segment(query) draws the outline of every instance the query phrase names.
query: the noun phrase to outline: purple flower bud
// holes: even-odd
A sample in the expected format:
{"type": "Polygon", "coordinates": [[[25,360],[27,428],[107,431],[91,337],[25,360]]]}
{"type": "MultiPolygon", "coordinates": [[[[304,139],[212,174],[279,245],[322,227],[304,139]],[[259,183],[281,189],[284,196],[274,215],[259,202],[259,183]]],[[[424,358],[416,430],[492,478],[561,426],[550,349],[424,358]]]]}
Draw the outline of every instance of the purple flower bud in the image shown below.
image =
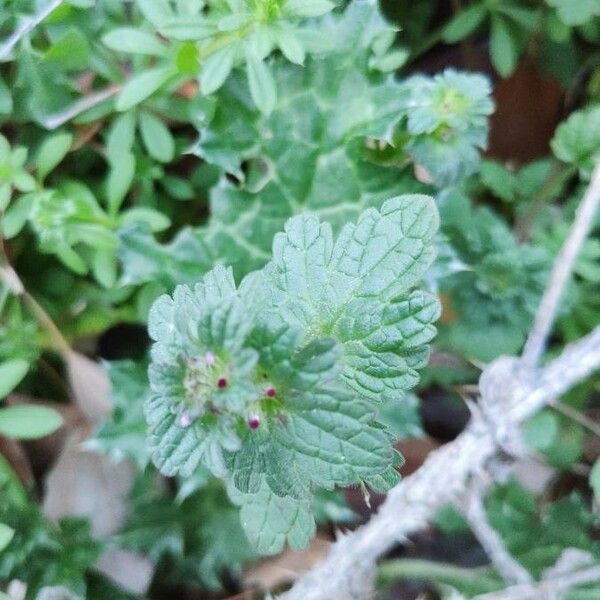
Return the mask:
{"type": "Polygon", "coordinates": [[[215,360],[216,360],[214,355],[212,352],[208,351],[205,355],[205,362],[207,366],[212,367],[215,365],[215,360]]]}
{"type": "Polygon", "coordinates": [[[180,416],[179,423],[182,428],[186,428],[190,426],[192,422],[192,419],[189,413],[185,412],[180,416]]]}
{"type": "Polygon", "coordinates": [[[218,388],[222,389],[226,387],[227,387],[228,383],[227,379],[223,377],[222,377],[218,379],[217,384],[218,388]]]}
{"type": "Polygon", "coordinates": [[[273,397],[276,395],[276,391],[275,388],[271,387],[268,387],[265,391],[266,396],[269,397],[273,397]]]}
{"type": "Polygon", "coordinates": [[[261,423],[260,417],[258,415],[254,414],[255,415],[250,416],[248,420],[248,425],[250,429],[255,430],[259,428],[261,423]]]}

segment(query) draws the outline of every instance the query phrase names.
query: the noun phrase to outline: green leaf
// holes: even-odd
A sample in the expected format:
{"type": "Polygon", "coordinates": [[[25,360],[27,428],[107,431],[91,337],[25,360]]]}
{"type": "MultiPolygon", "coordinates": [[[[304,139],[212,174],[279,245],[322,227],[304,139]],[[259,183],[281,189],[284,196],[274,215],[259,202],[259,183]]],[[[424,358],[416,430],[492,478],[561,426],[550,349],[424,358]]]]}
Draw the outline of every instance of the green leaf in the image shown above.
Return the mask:
{"type": "Polygon", "coordinates": [[[73,139],[72,134],[67,132],[63,133],[56,133],[46,138],[42,143],[38,151],[35,161],[38,171],[38,177],[42,180],[61,162],[68,152],[71,147],[73,139]]]}
{"type": "Polygon", "coordinates": [[[295,217],[286,224],[285,233],[275,236],[273,246],[274,259],[267,271],[283,294],[274,296],[274,305],[291,319],[297,320],[309,330],[328,332],[343,343],[345,356],[343,376],[346,383],[367,397],[377,400],[411,388],[419,381],[416,369],[423,367],[428,355],[424,346],[436,333],[431,323],[439,317],[439,306],[436,299],[421,292],[407,293],[422,276],[434,257],[431,241],[438,226],[437,212],[431,198],[416,195],[401,197],[387,201],[379,212],[371,208],[361,215],[356,225],[348,224],[342,231],[334,245],[330,226],[319,223],[315,216],[295,217]]]}
{"type": "Polygon", "coordinates": [[[144,17],[154,25],[158,27],[166,20],[174,16],[173,8],[172,10],[169,0],[135,0],[144,17]]]}
{"type": "Polygon", "coordinates": [[[13,359],[0,363],[0,398],[4,398],[9,393],[18,385],[28,372],[29,368],[29,364],[27,361],[20,359],[13,359]]]}
{"type": "Polygon", "coordinates": [[[232,70],[237,50],[234,45],[229,45],[216,52],[203,61],[200,76],[200,88],[203,94],[208,95],[214,93],[222,86],[232,70]]]}
{"type": "Polygon", "coordinates": [[[11,239],[19,233],[26,223],[29,217],[35,198],[35,194],[25,194],[14,201],[5,212],[1,222],[3,235],[7,239],[11,239]]]}
{"type": "Polygon", "coordinates": [[[577,166],[584,177],[589,178],[597,160],[600,155],[600,105],[593,105],[588,108],[575,112],[565,121],[559,125],[551,142],[551,147],[556,157],[565,162],[577,166]]]}
{"type": "Polygon", "coordinates": [[[212,37],[218,32],[217,28],[211,23],[201,16],[178,16],[166,19],[158,27],[161,34],[167,38],[183,41],[198,41],[212,37]]]}
{"type": "Polygon", "coordinates": [[[597,502],[600,500],[600,460],[596,460],[593,466],[589,476],[589,482],[597,502]]]}
{"type": "Polygon", "coordinates": [[[174,140],[169,130],[160,119],[148,112],[142,111],[139,117],[140,131],[143,142],[149,154],[157,161],[167,163],[174,159],[175,148],[174,140]]]}
{"type": "Polygon", "coordinates": [[[281,29],[276,29],[274,33],[276,42],[285,57],[290,61],[296,64],[302,65],[304,63],[305,55],[305,50],[300,40],[292,28],[287,29],[279,28],[281,29]]]}
{"type": "Polygon", "coordinates": [[[572,0],[547,0],[547,4],[556,8],[561,19],[565,24],[573,26],[578,25],[582,25],[595,17],[600,16],[600,0],[578,0],[575,2],[572,0]]]}
{"type": "Polygon", "coordinates": [[[476,4],[462,10],[447,23],[443,30],[442,36],[445,42],[452,44],[463,40],[476,30],[486,17],[488,13],[487,8],[484,4],[476,4]]]}
{"type": "Polygon", "coordinates": [[[283,6],[284,13],[294,16],[304,18],[317,17],[330,12],[335,7],[334,3],[327,0],[286,0],[283,6]]]}
{"type": "Polygon", "coordinates": [[[133,147],[135,132],[135,116],[132,112],[128,112],[116,118],[109,130],[106,142],[106,152],[109,163],[117,163],[120,159],[121,155],[129,153],[133,147]]]}
{"type": "Polygon", "coordinates": [[[106,190],[109,212],[113,215],[117,213],[124,199],[132,184],[135,173],[135,158],[133,153],[125,152],[120,154],[118,160],[112,163],[108,176],[106,186],[106,190]]]}
{"type": "Polygon", "coordinates": [[[530,418],[524,425],[522,429],[523,437],[526,444],[531,448],[535,450],[542,451],[547,449],[553,445],[559,433],[559,420],[557,415],[549,410],[544,410],[530,418]]]}
{"type": "Polygon", "coordinates": [[[12,96],[10,90],[1,76],[0,79],[0,114],[7,115],[11,113],[13,109],[13,101],[12,96]]]}
{"type": "Polygon", "coordinates": [[[106,288],[112,288],[115,284],[117,276],[117,252],[112,248],[97,248],[93,254],[91,262],[91,265],[94,276],[101,285],[106,288]]]}
{"type": "Polygon", "coordinates": [[[483,184],[487,186],[492,192],[496,196],[508,202],[514,201],[516,193],[517,184],[517,180],[514,174],[507,170],[504,166],[497,162],[489,160],[484,160],[481,165],[480,176],[483,184]]]}
{"type": "Polygon", "coordinates": [[[0,409],[0,433],[14,439],[29,440],[36,439],[47,436],[57,430],[63,423],[62,417],[54,410],[43,406],[25,405],[19,405],[0,409]]]}
{"type": "Polygon", "coordinates": [[[119,52],[148,55],[153,56],[165,56],[168,52],[167,47],[160,42],[155,36],[147,32],[132,28],[127,27],[115,28],[102,37],[102,42],[111,49],[119,52]]]}
{"type": "MultiPolygon", "coordinates": [[[[15,532],[12,528],[5,524],[0,522],[0,552],[2,552],[10,543],[14,536],[15,532]]],[[[8,596],[5,597],[8,598],[8,596]]]]}
{"type": "Polygon", "coordinates": [[[162,231],[168,228],[171,223],[170,219],[162,213],[154,209],[147,207],[135,207],[123,212],[120,216],[120,225],[124,227],[133,226],[140,223],[148,225],[151,231],[156,232],[162,231]]]}
{"type": "Polygon", "coordinates": [[[87,67],[90,59],[90,48],[88,40],[82,32],[76,29],[71,29],[55,42],[50,47],[44,54],[44,60],[51,62],[57,62],[64,70],[80,70],[87,67]]]}
{"type": "Polygon", "coordinates": [[[247,73],[248,83],[252,99],[260,111],[267,116],[272,112],[275,107],[277,100],[277,91],[275,82],[271,72],[265,61],[259,58],[254,51],[247,49],[246,53],[247,73]]]}
{"type": "Polygon", "coordinates": [[[162,66],[146,70],[134,76],[125,83],[118,96],[115,105],[117,110],[122,111],[127,111],[146,99],[173,77],[173,66],[162,66]]]}
{"type": "Polygon", "coordinates": [[[513,73],[517,66],[519,55],[519,50],[515,39],[511,31],[511,24],[506,21],[506,19],[494,13],[491,22],[490,45],[490,54],[493,65],[502,77],[507,77],[513,73]]]}
{"type": "Polygon", "coordinates": [[[274,494],[263,479],[256,493],[243,494],[234,488],[229,488],[229,494],[233,502],[241,506],[240,517],[244,530],[251,544],[260,554],[278,554],[287,542],[291,548],[299,550],[306,548],[316,529],[314,519],[311,513],[310,506],[307,502],[300,502],[288,496],[283,497],[274,494]]]}
{"type": "Polygon", "coordinates": [[[105,363],[104,365],[110,379],[111,387],[111,399],[113,406],[112,414],[102,423],[86,446],[94,450],[99,450],[120,461],[125,457],[132,459],[141,469],[145,468],[149,461],[149,454],[146,445],[146,422],[144,416],[143,406],[150,393],[147,374],[147,366],[144,362],[138,363],[129,360],[105,363]]]}

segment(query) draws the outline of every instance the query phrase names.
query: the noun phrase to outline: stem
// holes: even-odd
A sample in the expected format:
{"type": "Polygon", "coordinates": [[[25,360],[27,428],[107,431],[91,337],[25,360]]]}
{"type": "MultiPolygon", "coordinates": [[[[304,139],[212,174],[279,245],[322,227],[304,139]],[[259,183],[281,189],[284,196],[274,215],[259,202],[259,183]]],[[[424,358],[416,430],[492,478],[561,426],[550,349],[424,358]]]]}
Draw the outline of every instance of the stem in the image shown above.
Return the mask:
{"type": "Polygon", "coordinates": [[[550,171],[537,196],[525,214],[518,218],[515,224],[515,234],[519,242],[523,243],[529,240],[530,236],[530,230],[534,221],[537,216],[543,209],[548,201],[553,198],[554,194],[577,172],[576,168],[572,166],[564,167],[557,161],[553,163],[550,171]]]}
{"type": "Polygon", "coordinates": [[[94,107],[115,95],[121,90],[121,85],[113,84],[104,89],[88,95],[78,100],[63,110],[45,118],[41,123],[46,129],[53,130],[90,109],[94,107]]]}
{"type": "Polygon", "coordinates": [[[498,590],[501,586],[499,579],[493,576],[493,571],[487,567],[467,568],[461,567],[451,564],[415,559],[401,559],[385,562],[378,568],[378,581],[383,584],[392,583],[400,579],[416,579],[441,581],[445,583],[470,586],[476,593],[484,593],[498,590]]]}
{"type": "Polygon", "coordinates": [[[465,515],[473,532],[495,567],[507,583],[530,583],[532,578],[528,571],[510,555],[501,537],[488,522],[486,510],[484,504],[484,499],[487,488],[481,477],[474,476],[465,507],[465,515]]]}
{"type": "Polygon", "coordinates": [[[600,565],[595,565],[588,568],[579,570],[546,580],[529,584],[513,586],[501,591],[493,592],[477,596],[474,600],[534,600],[544,598],[553,597],[552,594],[559,595],[574,587],[600,581],[600,565]]]}
{"type": "Polygon", "coordinates": [[[0,258],[4,264],[0,264],[0,278],[12,294],[22,299],[24,303],[29,309],[43,329],[45,329],[55,350],[66,360],[71,352],[70,346],[52,319],[39,303],[26,290],[21,280],[16,272],[9,263],[4,247],[2,238],[0,236],[0,258]]]}
{"type": "Polygon", "coordinates": [[[552,403],[550,407],[579,424],[595,435],[600,438],[600,426],[581,412],[568,405],[557,403],[552,403]]]}
{"type": "Polygon", "coordinates": [[[4,60],[10,53],[17,43],[26,35],[31,31],[56,9],[61,5],[64,0],[50,0],[46,6],[39,11],[39,12],[28,19],[24,20],[20,27],[16,29],[0,47],[0,60],[4,60]]]}
{"type": "Polygon", "coordinates": [[[565,242],[556,260],[545,292],[538,308],[533,326],[523,350],[522,359],[525,366],[531,368],[536,368],[543,353],[554,322],[561,298],[572,271],[575,261],[580,250],[595,221],[595,216],[600,205],[600,163],[597,163],[590,182],[579,207],[573,225],[565,242]]]}

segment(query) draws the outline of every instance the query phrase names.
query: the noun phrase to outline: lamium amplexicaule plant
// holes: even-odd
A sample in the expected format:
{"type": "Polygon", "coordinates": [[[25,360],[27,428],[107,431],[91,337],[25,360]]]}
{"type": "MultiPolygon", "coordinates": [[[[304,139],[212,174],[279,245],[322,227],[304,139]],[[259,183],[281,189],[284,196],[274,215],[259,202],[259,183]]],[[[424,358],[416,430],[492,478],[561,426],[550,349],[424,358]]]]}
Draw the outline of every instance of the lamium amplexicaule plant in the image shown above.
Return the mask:
{"type": "MultiPolygon", "coordinates": [[[[318,0],[20,0],[0,6],[0,399],[0,434],[8,438],[6,460],[0,460],[0,584],[22,582],[27,600],[62,590],[68,598],[121,598],[116,582],[134,596],[172,585],[220,590],[253,558],[307,548],[320,525],[348,526],[357,517],[347,504],[348,487],[364,502],[397,486],[404,460],[397,442],[424,434],[419,397],[454,399],[477,382],[477,369],[503,354],[519,355],[550,271],[600,152],[600,72],[594,52],[600,42],[599,1],[526,0],[455,2],[453,12],[434,1],[318,0]],[[75,399],[91,422],[76,433],[79,451],[94,452],[108,475],[124,464],[134,474],[116,503],[123,517],[104,537],[97,534],[96,514],[78,513],[52,524],[27,488],[39,474],[15,459],[37,450],[19,444],[74,425],[59,415],[60,404],[75,399]],[[521,61],[555,78],[578,109],[557,128],[550,145],[553,154],[524,164],[487,155],[493,84],[515,73],[521,61]],[[116,549],[148,560],[151,575],[142,591],[112,576],[97,558],[116,549]],[[110,410],[104,397],[96,407],[89,387],[110,380],[110,410]],[[457,45],[464,57],[440,62],[434,52],[457,45]],[[467,68],[473,63],[487,65],[487,75],[467,68]],[[582,63],[588,70],[575,76],[571,65],[582,63]]],[[[587,500],[575,495],[537,510],[532,493],[511,480],[492,490],[487,514],[510,552],[538,578],[568,547],[598,555],[590,535],[560,539],[561,522],[583,531],[593,520],[587,500]],[[531,539],[544,537],[553,552],[532,558],[531,539]]],[[[530,450],[556,470],[590,471],[590,484],[600,498],[600,468],[583,465],[586,430],[598,430],[582,412],[595,387],[591,383],[566,396],[564,411],[545,409],[524,426],[523,437],[530,450]]],[[[598,323],[598,239],[587,240],[558,318],[556,345],[578,338],[598,323]]],[[[491,572],[442,572],[430,578],[468,596],[502,587],[502,578],[491,572]]],[[[467,526],[450,508],[435,517],[439,529],[448,535],[467,526]]]]}
{"type": "Polygon", "coordinates": [[[418,382],[418,370],[427,364],[429,342],[436,332],[432,323],[440,316],[437,298],[415,287],[434,258],[433,238],[439,224],[433,198],[416,194],[396,197],[363,212],[355,223],[349,223],[334,237],[331,226],[310,213],[289,219],[273,240],[273,258],[262,270],[251,272],[236,286],[231,269],[216,265],[195,287],[178,286],[172,296],[161,296],[150,309],[149,330],[153,343],[149,373],[152,392],[144,410],[150,427],[150,445],[153,461],[165,475],[189,475],[201,464],[226,481],[231,499],[241,506],[242,523],[250,540],[262,552],[279,552],[286,540],[294,548],[303,548],[315,531],[312,507],[314,487],[361,485],[383,492],[399,481],[396,467],[401,460],[393,447],[393,437],[377,419],[377,405],[385,400],[398,400],[418,382]]]}

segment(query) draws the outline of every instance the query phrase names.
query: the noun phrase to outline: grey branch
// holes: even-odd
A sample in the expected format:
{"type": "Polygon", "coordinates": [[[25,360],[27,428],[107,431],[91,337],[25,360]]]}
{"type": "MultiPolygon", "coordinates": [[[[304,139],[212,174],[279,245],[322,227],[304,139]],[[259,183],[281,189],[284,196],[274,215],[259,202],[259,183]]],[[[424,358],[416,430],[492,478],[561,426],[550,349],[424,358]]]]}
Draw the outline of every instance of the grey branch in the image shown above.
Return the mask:
{"type": "Polygon", "coordinates": [[[38,13],[24,20],[20,26],[13,32],[5,42],[0,45],[0,60],[4,60],[20,40],[44,20],[48,17],[50,13],[60,6],[64,0],[50,0],[38,13]]]}
{"type": "Polygon", "coordinates": [[[590,228],[600,200],[600,166],[596,168],[570,233],[556,261],[524,354],[526,360],[513,357],[500,357],[485,369],[480,379],[481,411],[476,412],[467,426],[457,439],[431,454],[420,469],[393,488],[379,510],[365,526],[339,538],[326,558],[296,582],[292,589],[282,596],[282,600],[363,600],[371,596],[377,560],[396,544],[425,527],[438,510],[449,503],[460,503],[473,475],[483,472],[491,459],[517,439],[520,424],[600,368],[600,326],[578,341],[567,346],[559,356],[542,369],[536,368],[554,320],[559,301],[570,276],[576,256],[590,228]]]}
{"type": "MultiPolygon", "coordinates": [[[[474,416],[462,434],[454,441],[432,453],[418,471],[405,479],[392,489],[378,512],[366,525],[351,533],[340,537],[325,560],[304,576],[282,597],[286,600],[361,600],[370,596],[377,559],[397,543],[403,541],[410,535],[426,527],[432,516],[447,503],[459,501],[473,475],[480,472],[499,449],[497,432],[485,418],[474,416]]],[[[600,326],[591,333],[566,348],[561,355],[550,363],[534,377],[526,377],[518,359],[503,357],[491,363],[482,377],[482,394],[491,394],[494,401],[504,401],[504,425],[506,429],[517,426],[540,409],[600,368],[600,326]]]]}
{"type": "Polygon", "coordinates": [[[539,361],[543,352],[558,310],[560,301],[567,283],[572,272],[576,258],[595,221],[595,216],[600,206],[600,162],[594,169],[590,183],[579,207],[573,225],[556,261],[543,297],[538,308],[534,323],[525,345],[522,357],[525,364],[533,368],[539,361]]]}
{"type": "Polygon", "coordinates": [[[464,512],[472,531],[495,567],[508,584],[522,584],[531,583],[533,579],[527,570],[517,561],[508,552],[501,537],[493,528],[488,521],[484,501],[488,487],[481,476],[475,475],[473,479],[466,500],[464,512]]]}
{"type": "Polygon", "coordinates": [[[534,583],[517,585],[509,587],[501,591],[488,593],[476,596],[474,600],[544,600],[554,595],[558,597],[563,593],[575,587],[600,581],[600,565],[595,565],[590,567],[582,569],[553,578],[534,583]]]}

